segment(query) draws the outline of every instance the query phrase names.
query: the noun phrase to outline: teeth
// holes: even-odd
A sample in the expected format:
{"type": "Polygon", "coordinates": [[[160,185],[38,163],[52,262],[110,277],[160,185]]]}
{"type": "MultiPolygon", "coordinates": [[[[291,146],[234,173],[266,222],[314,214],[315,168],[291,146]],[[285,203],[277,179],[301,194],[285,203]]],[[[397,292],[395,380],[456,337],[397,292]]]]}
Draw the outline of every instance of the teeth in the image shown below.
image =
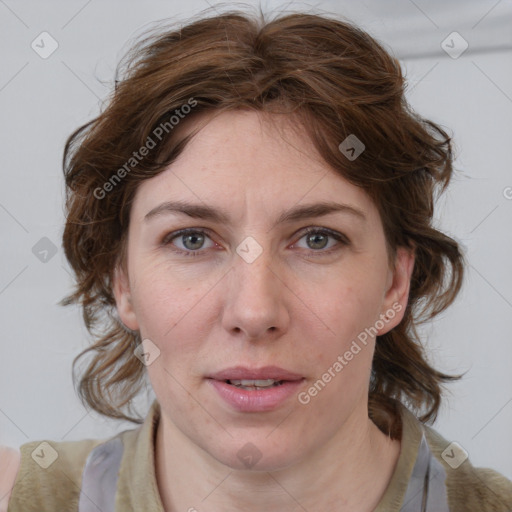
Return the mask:
{"type": "Polygon", "coordinates": [[[264,388],[271,387],[280,383],[280,382],[273,379],[259,380],[253,380],[249,379],[237,380],[234,379],[227,381],[231,384],[235,386],[245,388],[243,389],[264,388]]]}

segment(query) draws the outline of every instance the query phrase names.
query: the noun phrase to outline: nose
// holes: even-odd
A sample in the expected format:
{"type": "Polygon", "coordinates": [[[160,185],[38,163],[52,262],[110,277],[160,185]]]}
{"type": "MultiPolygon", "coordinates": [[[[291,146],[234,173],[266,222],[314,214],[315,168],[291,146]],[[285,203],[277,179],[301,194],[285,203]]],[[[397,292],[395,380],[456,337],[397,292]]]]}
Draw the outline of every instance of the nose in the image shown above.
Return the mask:
{"type": "Polygon", "coordinates": [[[235,255],[232,271],[227,276],[222,323],[224,328],[233,336],[254,341],[260,341],[278,338],[287,331],[290,319],[286,303],[287,287],[276,265],[272,265],[272,258],[268,251],[264,251],[255,261],[249,263],[239,256],[235,255]]]}

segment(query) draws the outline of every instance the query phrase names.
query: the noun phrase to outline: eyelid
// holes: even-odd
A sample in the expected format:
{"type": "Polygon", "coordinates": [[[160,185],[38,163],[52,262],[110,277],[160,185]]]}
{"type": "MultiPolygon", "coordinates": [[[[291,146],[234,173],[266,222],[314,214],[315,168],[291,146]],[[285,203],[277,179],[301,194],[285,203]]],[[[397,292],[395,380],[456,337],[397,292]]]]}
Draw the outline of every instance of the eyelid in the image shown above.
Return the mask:
{"type": "Polygon", "coordinates": [[[199,233],[207,235],[211,238],[210,234],[211,232],[206,228],[199,227],[195,228],[194,226],[189,228],[185,228],[176,230],[165,234],[161,242],[162,245],[166,245],[176,238],[186,235],[190,233],[199,233]]]}
{"type": "Polygon", "coordinates": [[[291,246],[294,247],[302,238],[311,233],[318,233],[323,234],[335,239],[337,243],[325,250],[302,249],[307,252],[307,257],[320,257],[318,258],[331,256],[335,253],[339,252],[342,249],[351,245],[351,241],[349,239],[344,233],[324,227],[316,226],[310,226],[299,231],[296,235],[297,241],[291,246]]]}
{"type": "MultiPolygon", "coordinates": [[[[338,245],[340,244],[346,246],[351,244],[350,240],[344,233],[330,229],[330,228],[318,226],[308,226],[297,231],[294,236],[297,240],[293,243],[292,247],[305,236],[311,233],[322,233],[327,235],[336,240],[339,243],[327,250],[317,250],[309,249],[310,253],[314,254],[319,256],[323,254],[329,254],[339,249],[338,245]]],[[[161,245],[166,246],[171,245],[172,240],[191,233],[198,233],[203,234],[217,244],[211,235],[211,231],[207,228],[197,227],[193,227],[189,228],[184,228],[166,234],[161,241],[161,245]]],[[[200,255],[206,251],[201,249],[195,250],[185,250],[177,248],[172,250],[178,254],[187,255],[200,255]]]]}
{"type": "Polygon", "coordinates": [[[304,228],[298,232],[296,236],[300,234],[300,238],[310,233],[314,233],[318,232],[327,234],[341,242],[345,243],[347,245],[351,243],[348,237],[343,233],[326,227],[314,226],[309,226],[304,228]]]}
{"type": "MultiPolygon", "coordinates": [[[[172,241],[178,238],[192,233],[193,234],[199,233],[204,235],[210,239],[214,244],[219,245],[213,238],[209,229],[200,227],[191,227],[177,230],[166,234],[159,245],[166,246],[172,245],[172,241]]],[[[173,251],[182,254],[193,253],[198,255],[206,251],[202,248],[195,251],[190,250],[186,250],[175,248],[173,251]]]]}

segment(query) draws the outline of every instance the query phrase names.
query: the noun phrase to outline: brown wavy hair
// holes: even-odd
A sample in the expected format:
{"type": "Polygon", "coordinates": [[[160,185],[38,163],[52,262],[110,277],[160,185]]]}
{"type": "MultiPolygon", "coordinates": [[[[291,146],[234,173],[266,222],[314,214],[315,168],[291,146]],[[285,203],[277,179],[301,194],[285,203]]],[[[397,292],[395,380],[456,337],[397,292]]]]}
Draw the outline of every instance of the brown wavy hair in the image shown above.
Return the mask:
{"type": "Polygon", "coordinates": [[[391,258],[399,246],[415,248],[415,260],[408,305],[401,323],[385,335],[377,337],[369,391],[369,416],[382,430],[395,438],[400,436],[398,405],[401,401],[426,422],[435,420],[440,404],[443,383],[459,378],[436,371],[428,362],[416,329],[419,323],[433,318],[455,301],[463,280],[464,258],[457,242],[433,226],[434,201],[448,184],[452,175],[452,139],[440,126],[416,114],[405,100],[405,82],[399,61],[367,33],[349,21],[326,14],[283,13],[271,20],[239,10],[195,19],[180,28],[153,29],[133,45],[118,66],[115,85],[105,108],[98,116],[72,133],[65,144],[63,163],[66,185],[66,222],[63,238],[65,254],[76,275],[76,290],[62,302],[81,304],[85,323],[94,340],[73,362],[74,379],[77,362],[87,354],[91,356],[76,388],[83,403],[105,416],[141,423],[142,419],[132,415],[133,401],[143,387],[146,369],[133,353],[141,337],[123,326],[116,314],[112,285],[114,268],[124,262],[131,201],[139,184],[163,171],[179,155],[195,132],[185,137],[173,127],[172,115],[191,120],[201,113],[218,114],[235,108],[291,116],[309,136],[325,162],[348,181],[364,189],[375,202],[381,217],[391,258]],[[358,158],[351,161],[338,149],[341,142],[352,133],[366,146],[358,158]],[[157,144],[134,162],[134,153],[147,144],[150,137],[157,144]]]}

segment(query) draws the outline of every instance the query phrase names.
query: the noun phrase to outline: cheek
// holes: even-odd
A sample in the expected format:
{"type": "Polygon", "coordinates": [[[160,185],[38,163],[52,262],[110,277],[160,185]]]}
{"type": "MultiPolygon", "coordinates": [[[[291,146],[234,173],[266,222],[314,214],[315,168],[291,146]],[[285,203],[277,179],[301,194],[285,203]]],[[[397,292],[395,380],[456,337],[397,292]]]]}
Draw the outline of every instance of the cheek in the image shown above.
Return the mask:
{"type": "Polygon", "coordinates": [[[165,263],[147,263],[141,262],[138,267],[143,270],[135,275],[132,291],[134,309],[141,328],[141,335],[168,345],[188,345],[183,338],[188,331],[190,337],[201,329],[204,322],[194,321],[194,317],[208,305],[208,301],[204,300],[212,286],[211,280],[205,279],[194,272],[178,272],[165,263]],[[190,332],[191,321],[194,325],[194,332],[190,332]]]}
{"type": "MultiPolygon", "coordinates": [[[[322,298],[318,297],[316,309],[323,323],[326,327],[314,347],[304,351],[314,378],[321,380],[315,388],[322,389],[318,394],[317,406],[324,405],[328,408],[324,413],[329,416],[330,404],[336,404],[335,410],[349,405],[345,402],[366,393],[373,357],[374,341],[372,334],[372,328],[379,317],[383,293],[383,278],[376,267],[372,272],[352,268],[350,272],[340,272],[339,277],[324,283],[324,292],[322,298]]],[[[313,388],[312,393],[316,392],[313,388]]]]}
{"type": "Polygon", "coordinates": [[[323,317],[334,338],[339,340],[339,348],[343,348],[348,343],[366,329],[374,325],[379,316],[382,306],[384,285],[383,284],[383,277],[377,275],[371,276],[363,270],[359,272],[355,271],[330,282],[320,309],[323,313],[323,317]]]}
{"type": "Polygon", "coordinates": [[[192,388],[191,381],[199,377],[195,372],[197,356],[200,351],[207,327],[205,320],[205,308],[208,308],[208,301],[204,299],[212,285],[201,279],[182,275],[174,270],[169,269],[169,265],[152,262],[148,264],[140,264],[141,272],[135,274],[134,285],[132,289],[134,310],[138,320],[142,339],[150,339],[158,348],[161,354],[147,368],[149,378],[157,396],[168,403],[168,408],[178,417],[191,415],[198,406],[190,399],[186,390],[192,388]]]}

